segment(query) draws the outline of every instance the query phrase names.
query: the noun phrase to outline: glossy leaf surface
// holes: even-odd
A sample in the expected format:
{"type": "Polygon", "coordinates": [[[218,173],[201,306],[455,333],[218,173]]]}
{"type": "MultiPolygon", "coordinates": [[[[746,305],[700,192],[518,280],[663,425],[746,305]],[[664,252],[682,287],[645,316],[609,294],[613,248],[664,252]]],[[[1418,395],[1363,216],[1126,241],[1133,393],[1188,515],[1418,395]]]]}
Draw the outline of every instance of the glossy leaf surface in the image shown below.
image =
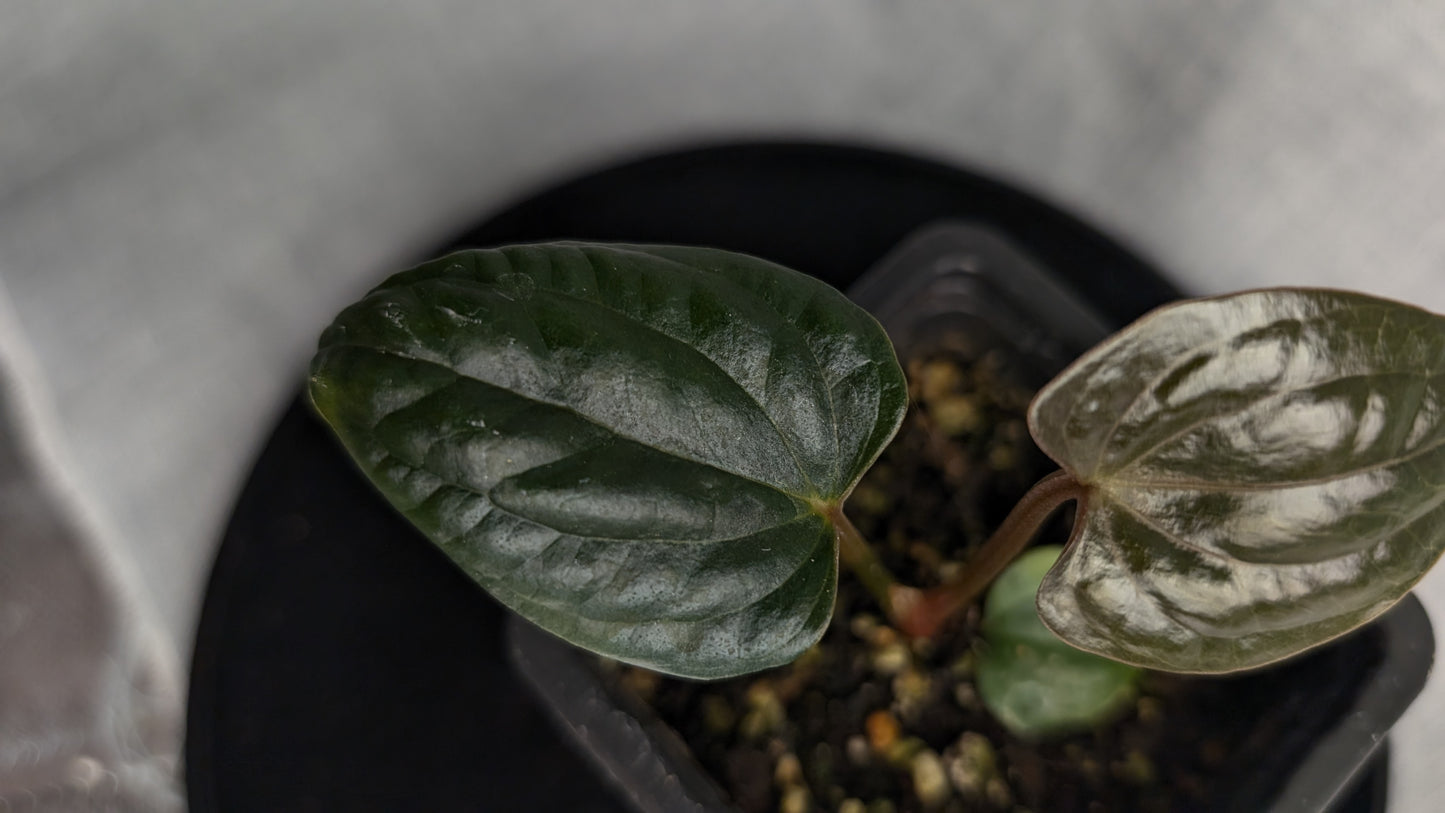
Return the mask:
{"type": "Polygon", "coordinates": [[[397,275],[344,312],[324,334],[312,366],[311,399],[362,468],[394,504],[476,581],[508,606],[558,636],[611,657],[690,677],[724,677],[787,662],[818,639],[831,615],[836,584],[836,547],[826,508],[839,504],[897,429],[906,406],[906,388],[890,343],[874,319],[818,280],[753,258],[713,250],[647,246],[549,244],[457,253],[397,275]]]}
{"type": "Polygon", "coordinates": [[[982,701],[991,714],[1017,736],[1032,739],[1092,728],[1106,722],[1133,700],[1140,669],[1075,649],[1051,634],[1041,621],[1034,602],[1043,578],[1062,552],[1060,546],[1040,546],[1025,552],[998,576],[985,599],[982,631],[986,644],[977,663],[976,684],[982,701]]]}
{"type": "Polygon", "coordinates": [[[1090,490],[1071,545],[1039,591],[1039,611],[1049,627],[1076,646],[1124,661],[1164,670],[1213,673],[1264,665],[1338,636],[1379,615],[1401,597],[1439,557],[1445,542],[1445,319],[1406,305],[1341,291],[1282,289],[1193,301],[1158,309],[1089,352],[1038,394],[1028,419],[1038,444],[1090,490]]]}

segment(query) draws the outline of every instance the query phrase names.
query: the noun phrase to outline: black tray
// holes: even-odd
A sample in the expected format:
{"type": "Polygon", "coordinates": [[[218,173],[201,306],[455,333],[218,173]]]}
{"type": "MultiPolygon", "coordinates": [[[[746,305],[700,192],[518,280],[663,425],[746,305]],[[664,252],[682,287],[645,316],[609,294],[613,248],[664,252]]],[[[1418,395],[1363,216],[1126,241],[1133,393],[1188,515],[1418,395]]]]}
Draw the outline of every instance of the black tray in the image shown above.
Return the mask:
{"type": "MultiPolygon", "coordinates": [[[[378,499],[317,420],[298,401],[288,408],[262,450],[227,526],[205,596],[191,666],[185,776],[193,811],[543,810],[616,811],[623,808],[557,736],[505,663],[501,634],[504,614],[378,499]]],[[[607,169],[529,198],[440,247],[444,248],[557,238],[693,243],[757,253],[845,287],[919,225],[947,218],[969,218],[1005,233],[1089,300],[1110,322],[1122,323],[1178,293],[1142,261],[1090,227],[1015,189],[938,164],[862,149],[801,144],[768,144],[692,149],[607,169]]],[[[1370,788],[1384,791],[1383,771],[1376,771],[1370,788]]]]}

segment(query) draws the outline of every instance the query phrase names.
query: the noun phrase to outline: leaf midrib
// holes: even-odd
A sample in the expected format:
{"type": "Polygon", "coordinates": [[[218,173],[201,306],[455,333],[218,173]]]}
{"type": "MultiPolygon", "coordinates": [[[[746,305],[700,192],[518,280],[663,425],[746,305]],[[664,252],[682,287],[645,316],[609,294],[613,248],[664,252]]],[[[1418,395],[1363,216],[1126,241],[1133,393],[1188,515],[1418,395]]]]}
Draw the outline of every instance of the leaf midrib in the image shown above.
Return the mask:
{"type": "MultiPolygon", "coordinates": [[[[1298,562],[1256,561],[1222,551],[1215,551],[1187,541],[1161,527],[1127,501],[1105,489],[1109,504],[1117,506],[1168,541],[1186,549],[1217,557],[1246,566],[1263,567],[1275,567],[1285,564],[1292,566],[1309,566],[1358,554],[1362,549],[1351,550],[1312,560],[1298,562]]],[[[1420,520],[1445,504],[1445,489],[1439,489],[1433,498],[1422,502],[1422,506],[1410,512],[1398,528],[1371,544],[1378,544],[1389,541],[1420,520]]],[[[1202,491],[1199,489],[1179,489],[1183,490],[1202,491]]]]}
{"type": "MultiPolygon", "coordinates": [[[[661,448],[605,425],[565,404],[522,394],[477,377],[463,373],[443,363],[419,358],[395,350],[353,343],[336,343],[327,349],[347,349],[365,352],[371,352],[438,368],[468,381],[505,392],[527,402],[562,410],[616,438],[630,442],[664,455],[708,468],[781,494],[801,506],[809,506],[809,496],[795,494],[778,486],[723,467],[715,463],[661,448]]],[[[418,463],[414,463],[387,446],[388,454],[420,471],[436,476],[445,482],[450,482],[418,463]]],[[[454,485],[491,501],[490,495],[465,484],[453,483],[454,485]]]]}
{"type": "Polygon", "coordinates": [[[1180,479],[1139,480],[1115,476],[1110,476],[1092,479],[1090,483],[1102,488],[1108,485],[1119,485],[1143,490],[1156,489],[1190,490],[1208,493],[1257,492],[1282,490],[1326,484],[1409,462],[1415,458],[1445,447],[1445,434],[1432,443],[1417,448],[1405,454],[1393,456],[1369,465],[1311,478],[1284,480],[1259,483],[1222,483],[1217,480],[1211,481],[1180,479]]]}
{"type": "MultiPolygon", "coordinates": [[[[595,541],[639,543],[643,540],[571,534],[509,511],[493,502],[488,495],[472,487],[441,476],[387,447],[386,459],[394,460],[417,471],[422,471],[441,481],[441,485],[431,491],[421,502],[431,498],[443,487],[450,486],[486,499],[489,511],[467,528],[438,541],[444,547],[470,545],[468,538],[494,511],[546,529],[556,535],[545,544],[511,567],[508,573],[514,573],[544,554],[564,538],[595,541]]],[[[809,555],[799,560],[773,589],[740,607],[708,615],[682,619],[672,618],[661,619],[669,623],[693,624],[741,612],[777,593],[803,568],[817,560],[809,555]]],[[[553,610],[572,610],[579,606],[580,602],[569,600],[550,601],[541,599],[534,593],[524,593],[511,587],[508,579],[489,579],[490,589],[496,591],[505,590],[518,599],[553,610]]],[[[644,540],[649,544],[723,544],[745,540],[756,534],[777,529],[796,521],[812,511],[802,512],[776,524],[769,525],[742,536],[701,540],[644,540]]],[[[597,618],[585,616],[595,623],[628,626],[642,622],[597,618]]],[[[825,516],[823,539],[831,538],[825,516]]]]}

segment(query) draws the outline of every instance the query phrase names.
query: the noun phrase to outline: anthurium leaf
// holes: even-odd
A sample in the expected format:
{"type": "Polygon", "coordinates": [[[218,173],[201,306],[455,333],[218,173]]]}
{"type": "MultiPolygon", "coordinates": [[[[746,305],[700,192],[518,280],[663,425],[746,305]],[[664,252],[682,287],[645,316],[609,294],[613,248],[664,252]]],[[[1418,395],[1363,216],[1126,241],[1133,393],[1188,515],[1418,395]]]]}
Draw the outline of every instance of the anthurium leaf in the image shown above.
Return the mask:
{"type": "Polygon", "coordinates": [[[1063,549],[1058,546],[1041,546],[1028,550],[1006,568],[994,582],[985,601],[982,631],[986,646],[981,650],[976,672],[976,683],[983,705],[1016,736],[1033,739],[1091,728],[1106,722],[1133,700],[1140,669],[1075,649],[1057,638],[1042,624],[1034,603],[1042,580],[1063,549]]]}
{"type": "Polygon", "coordinates": [[[839,504],[897,429],[906,406],[906,388],[892,348],[877,322],[834,290],[814,279],[757,259],[714,250],[650,246],[548,244],[456,253],[395,276],[343,313],[323,335],[312,368],[310,398],[363,469],[394,504],[469,575],[505,604],[560,637],[615,658],[690,677],[713,678],[743,673],[789,661],[821,636],[834,605],[837,554],[828,512],[839,504]]]}
{"type": "Polygon", "coordinates": [[[1267,664],[1338,636],[1377,616],[1400,598],[1434,563],[1445,546],[1445,318],[1399,303],[1339,291],[1288,289],[1251,292],[1178,304],[1156,310],[1089,352],[1038,394],[1028,419],[1038,444],[1088,488],[1073,541],[1040,590],[1039,609],[1045,624],[1074,645],[1123,661],[1169,671],[1215,673],[1267,664]]]}

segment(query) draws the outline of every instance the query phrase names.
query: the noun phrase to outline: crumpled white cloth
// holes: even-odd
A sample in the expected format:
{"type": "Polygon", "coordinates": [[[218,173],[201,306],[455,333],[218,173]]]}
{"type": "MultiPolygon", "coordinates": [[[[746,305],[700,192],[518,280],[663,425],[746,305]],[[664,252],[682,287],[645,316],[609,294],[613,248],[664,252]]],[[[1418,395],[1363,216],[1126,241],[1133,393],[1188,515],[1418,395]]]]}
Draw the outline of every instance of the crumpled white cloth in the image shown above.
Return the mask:
{"type": "MultiPolygon", "coordinates": [[[[1085,4],[851,0],[507,3],[454,0],[206,3],[0,0],[0,272],[53,403],[75,483],[135,568],[175,651],[187,653],[200,591],[227,510],[268,425],[298,381],[319,325],[346,301],[423,248],[528,190],[590,166],[661,147],[736,137],[796,136],[889,146],[985,170],[1060,203],[1147,254],[1187,289],[1208,292],[1283,283],[1345,285],[1445,309],[1445,6],[1414,1],[1222,4],[1113,0],[1085,4]]],[[[1445,754],[1445,688],[1430,689],[1399,729],[1396,791],[1402,810],[1431,810],[1434,763],[1445,754]]],[[[1435,575],[1419,592],[1445,625],[1445,576],[1435,575]]]]}
{"type": "Polygon", "coordinates": [[[145,601],[138,596],[132,563],[119,558],[120,548],[102,544],[104,532],[88,520],[62,469],[44,393],[13,332],[13,314],[0,300],[0,810],[139,813],[181,810],[178,773],[182,700],[172,645],[162,636],[145,601]]]}

